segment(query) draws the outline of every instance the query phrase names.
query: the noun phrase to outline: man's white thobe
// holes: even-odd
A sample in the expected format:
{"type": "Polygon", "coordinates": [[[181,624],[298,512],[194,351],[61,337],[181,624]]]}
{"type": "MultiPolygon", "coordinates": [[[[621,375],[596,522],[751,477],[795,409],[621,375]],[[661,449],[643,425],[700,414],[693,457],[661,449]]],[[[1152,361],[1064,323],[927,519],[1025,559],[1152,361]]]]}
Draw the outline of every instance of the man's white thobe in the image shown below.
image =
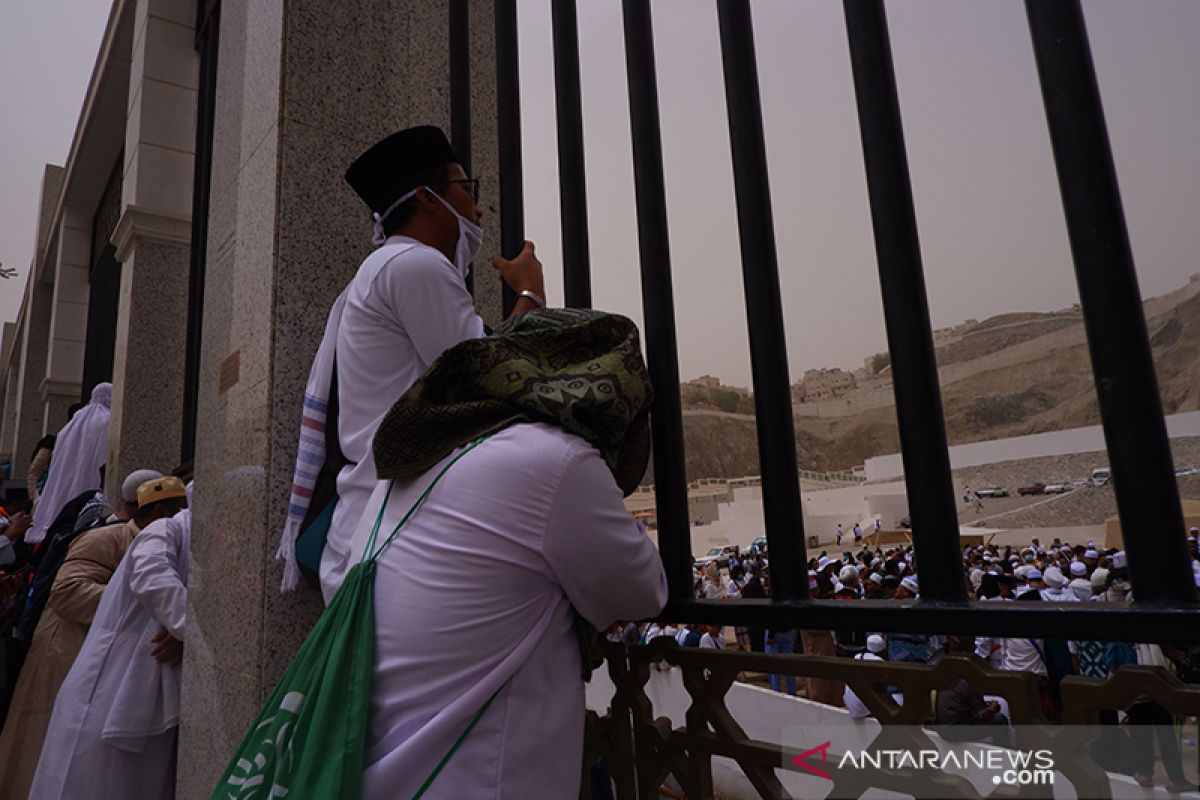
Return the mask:
{"type": "MultiPolygon", "coordinates": [[[[573,626],[573,608],[600,631],[616,620],[634,620],[658,614],[667,598],[665,575],[655,546],[623,505],[622,494],[598,452],[583,440],[546,423],[512,425],[467,454],[450,469],[378,561],[375,589],[375,661],[362,797],[372,800],[412,797],[489,699],[496,697],[426,794],[426,800],[574,798],[579,795],[585,707],[579,644],[573,626]]],[[[396,481],[382,519],[380,541],[386,538],[451,456],[420,477],[396,481]]],[[[352,540],[356,560],[363,552],[388,488],[380,481],[352,540]]]]}
{"type": "Polygon", "coordinates": [[[383,416],[444,351],[463,340],[484,337],[483,322],[476,312],[464,278],[441,252],[410,238],[392,235],[374,256],[367,258],[348,287],[347,299],[337,337],[336,362],[339,411],[337,422],[340,447],[349,463],[337,478],[337,500],[320,566],[323,595],[327,604],[359,554],[350,552],[349,541],[377,482],[371,444],[383,416]]]}
{"type": "Polygon", "coordinates": [[[61,799],[114,800],[169,798],[174,796],[174,753],[179,715],[180,665],[162,665],[151,656],[152,640],[163,628],[182,641],[187,618],[187,579],[190,511],[185,510],[169,519],[157,520],[138,533],[103,594],[88,636],[57,697],[30,795],[30,800],[57,800],[61,799]]]}

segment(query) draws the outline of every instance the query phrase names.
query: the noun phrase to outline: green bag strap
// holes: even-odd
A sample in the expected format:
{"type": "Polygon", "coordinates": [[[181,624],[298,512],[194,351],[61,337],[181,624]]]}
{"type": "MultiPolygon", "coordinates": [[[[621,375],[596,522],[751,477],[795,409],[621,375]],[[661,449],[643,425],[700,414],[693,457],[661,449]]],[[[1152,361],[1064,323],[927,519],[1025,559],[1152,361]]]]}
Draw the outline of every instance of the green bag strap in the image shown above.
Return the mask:
{"type": "Polygon", "coordinates": [[[508,680],[502,686],[497,689],[476,714],[463,732],[413,796],[413,800],[419,800],[425,793],[488,709],[500,692],[508,685],[508,680]]]}
{"type": "Polygon", "coordinates": [[[398,522],[385,541],[375,550],[375,545],[382,522],[395,481],[390,481],[382,504],[361,560],[366,561],[372,561],[377,559],[396,537],[401,529],[417,511],[430,494],[438,482],[455,463],[476,447],[495,434],[490,434],[472,442],[446,464],[425,489],[402,519],[398,522]]]}

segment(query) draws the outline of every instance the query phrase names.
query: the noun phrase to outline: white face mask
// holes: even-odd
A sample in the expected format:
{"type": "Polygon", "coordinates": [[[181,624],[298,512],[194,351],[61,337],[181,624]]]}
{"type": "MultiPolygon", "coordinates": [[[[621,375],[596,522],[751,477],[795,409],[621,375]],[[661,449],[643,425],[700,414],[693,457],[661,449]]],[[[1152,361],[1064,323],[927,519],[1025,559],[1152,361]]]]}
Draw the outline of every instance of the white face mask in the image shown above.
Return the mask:
{"type": "Polygon", "coordinates": [[[464,279],[468,276],[471,264],[478,255],[483,241],[484,233],[480,226],[468,220],[456,211],[451,204],[431,190],[428,190],[458,219],[459,232],[453,265],[464,279]]]}
{"type": "MultiPolygon", "coordinates": [[[[482,228],[466,219],[454,209],[452,205],[428,187],[419,187],[424,188],[436,197],[458,220],[459,231],[454,260],[454,267],[464,279],[469,275],[471,264],[479,254],[484,234],[482,228]]],[[[397,200],[382,214],[373,214],[374,224],[374,233],[371,241],[378,246],[387,241],[382,222],[395,209],[416,194],[416,188],[397,200]]]]}

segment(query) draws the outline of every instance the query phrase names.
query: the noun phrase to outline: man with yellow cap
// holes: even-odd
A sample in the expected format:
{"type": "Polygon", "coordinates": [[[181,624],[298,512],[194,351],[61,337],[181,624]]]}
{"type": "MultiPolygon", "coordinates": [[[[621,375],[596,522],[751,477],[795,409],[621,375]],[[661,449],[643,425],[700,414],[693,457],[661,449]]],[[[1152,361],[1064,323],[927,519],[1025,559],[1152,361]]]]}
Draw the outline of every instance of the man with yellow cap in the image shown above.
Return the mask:
{"type": "Polygon", "coordinates": [[[188,613],[187,588],[191,518],[187,508],[170,518],[154,520],[136,536],[106,588],[85,641],[58,694],[30,794],[30,800],[169,798],[175,794],[174,758],[180,706],[180,665],[188,613]]]}
{"type": "Polygon", "coordinates": [[[27,800],[56,697],[81,648],[107,585],[136,535],[153,521],[171,517],[186,506],[186,491],[182,481],[174,477],[162,477],[145,482],[137,489],[138,508],[131,520],[86,531],[73,542],[53,584],[48,602],[38,624],[28,656],[15,690],[10,711],[0,738],[0,800],[27,800]]]}

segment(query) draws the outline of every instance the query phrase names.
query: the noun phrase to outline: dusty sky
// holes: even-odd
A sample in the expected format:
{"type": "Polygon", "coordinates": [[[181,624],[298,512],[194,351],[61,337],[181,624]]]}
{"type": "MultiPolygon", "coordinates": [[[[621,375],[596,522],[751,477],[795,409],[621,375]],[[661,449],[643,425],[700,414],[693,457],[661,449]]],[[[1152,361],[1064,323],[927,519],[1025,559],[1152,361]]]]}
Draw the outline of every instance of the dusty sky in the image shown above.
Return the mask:
{"type": "MultiPolygon", "coordinates": [[[[933,320],[936,327],[1013,310],[1052,310],[1076,303],[1076,291],[1022,2],[1012,1],[908,0],[887,3],[933,320]]],[[[819,366],[856,367],[885,343],[841,3],[831,0],[754,0],[753,7],[791,374],[819,366]]],[[[1200,4],[1191,0],[1085,0],[1084,5],[1144,296],[1170,291],[1200,269],[1192,236],[1200,208],[1200,157],[1195,150],[1200,119],[1200,49],[1192,46],[1200,25],[1200,4]]],[[[748,384],[750,372],[715,6],[695,0],[657,0],[653,3],[682,377],[713,373],[733,384],[748,384]]],[[[6,112],[0,131],[0,261],[21,271],[18,280],[0,282],[0,321],[14,318],[32,254],[38,185],[43,163],[64,161],[110,5],[109,0],[0,0],[0,105],[6,112]]],[[[634,201],[619,0],[580,0],[579,9],[595,304],[641,320],[634,201]]],[[[547,267],[551,300],[562,300],[549,7],[543,0],[521,0],[522,115],[525,129],[527,229],[547,267]]]]}

